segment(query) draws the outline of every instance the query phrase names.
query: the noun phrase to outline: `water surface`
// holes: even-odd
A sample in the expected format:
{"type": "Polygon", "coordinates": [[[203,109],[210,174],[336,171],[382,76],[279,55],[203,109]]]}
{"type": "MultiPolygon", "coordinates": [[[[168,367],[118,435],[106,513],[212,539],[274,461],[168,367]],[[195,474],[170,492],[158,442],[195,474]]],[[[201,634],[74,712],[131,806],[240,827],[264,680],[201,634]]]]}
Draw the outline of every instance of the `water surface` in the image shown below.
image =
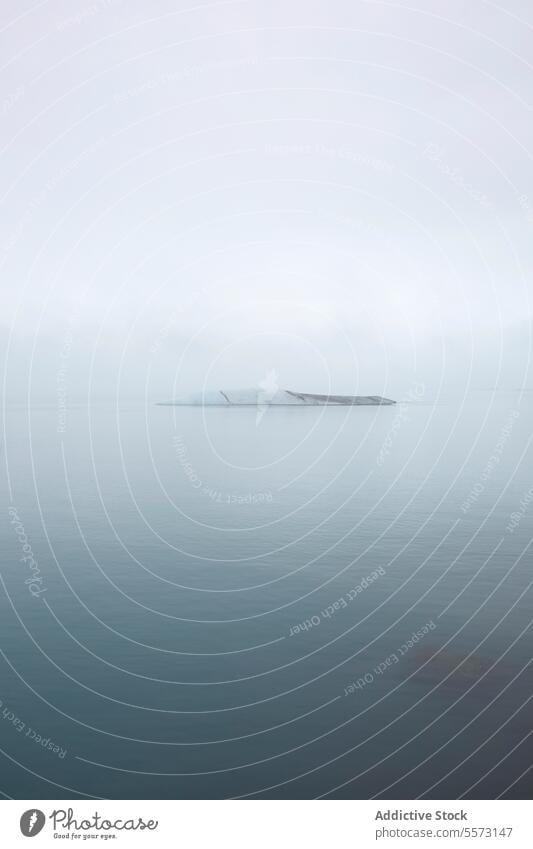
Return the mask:
{"type": "Polygon", "coordinates": [[[254,408],[209,409],[103,404],[71,406],[65,418],[54,407],[9,408],[6,415],[7,482],[2,541],[3,553],[0,629],[3,791],[17,798],[216,798],[241,796],[287,798],[529,797],[531,752],[531,547],[531,395],[478,393],[465,400],[434,404],[422,398],[405,406],[352,408],[270,408],[260,416],[254,408]]]}

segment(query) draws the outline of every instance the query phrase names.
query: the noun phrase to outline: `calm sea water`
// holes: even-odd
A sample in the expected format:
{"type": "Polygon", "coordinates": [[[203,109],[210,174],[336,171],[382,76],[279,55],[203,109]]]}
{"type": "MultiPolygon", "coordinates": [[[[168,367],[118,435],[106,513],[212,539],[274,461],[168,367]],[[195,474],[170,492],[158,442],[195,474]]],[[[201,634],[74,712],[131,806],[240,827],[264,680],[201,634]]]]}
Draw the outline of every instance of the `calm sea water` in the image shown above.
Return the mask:
{"type": "Polygon", "coordinates": [[[0,598],[2,792],[14,798],[214,798],[249,796],[255,798],[388,798],[530,797],[532,784],[531,757],[532,559],[531,394],[479,392],[465,400],[433,404],[420,397],[399,407],[281,409],[200,409],[102,404],[69,408],[66,417],[53,407],[8,408],[4,443],[8,460],[0,598]]]}

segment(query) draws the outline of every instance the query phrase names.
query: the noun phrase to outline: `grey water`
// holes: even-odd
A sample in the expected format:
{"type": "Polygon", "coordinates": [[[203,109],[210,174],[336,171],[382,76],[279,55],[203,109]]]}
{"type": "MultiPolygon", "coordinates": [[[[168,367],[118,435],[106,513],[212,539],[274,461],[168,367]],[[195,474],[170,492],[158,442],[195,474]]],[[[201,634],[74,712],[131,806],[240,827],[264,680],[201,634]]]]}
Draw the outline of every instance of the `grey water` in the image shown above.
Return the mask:
{"type": "Polygon", "coordinates": [[[66,413],[51,406],[8,406],[4,426],[5,470],[0,599],[0,791],[13,798],[496,798],[530,798],[532,788],[531,757],[532,559],[531,393],[481,392],[439,404],[420,396],[394,407],[322,408],[178,408],[132,403],[71,404],[66,413]]]}

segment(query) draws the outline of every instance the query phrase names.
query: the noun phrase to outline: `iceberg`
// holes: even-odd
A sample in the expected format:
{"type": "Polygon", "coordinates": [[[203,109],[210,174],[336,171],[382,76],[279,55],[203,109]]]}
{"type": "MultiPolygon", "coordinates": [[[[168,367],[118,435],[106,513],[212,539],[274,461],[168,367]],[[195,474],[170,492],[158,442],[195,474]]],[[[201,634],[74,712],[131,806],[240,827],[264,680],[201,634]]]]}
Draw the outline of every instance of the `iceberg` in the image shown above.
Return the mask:
{"type": "Polygon", "coordinates": [[[245,389],[230,389],[209,391],[180,395],[171,401],[163,402],[157,402],[160,406],[254,406],[348,406],[371,405],[387,405],[396,404],[394,400],[378,396],[353,396],[306,393],[280,389],[273,391],[266,391],[260,387],[245,389]]]}

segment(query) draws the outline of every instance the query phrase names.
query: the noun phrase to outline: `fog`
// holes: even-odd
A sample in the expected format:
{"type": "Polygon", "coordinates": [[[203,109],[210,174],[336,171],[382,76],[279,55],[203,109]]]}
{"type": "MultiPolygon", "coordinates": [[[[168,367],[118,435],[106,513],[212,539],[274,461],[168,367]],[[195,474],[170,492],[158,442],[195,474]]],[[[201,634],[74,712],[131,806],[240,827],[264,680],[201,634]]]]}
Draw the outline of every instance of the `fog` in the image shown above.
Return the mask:
{"type": "Polygon", "coordinates": [[[19,402],[55,403],[58,390],[77,403],[88,398],[166,400],[179,391],[256,385],[274,370],[281,387],[310,392],[335,391],[400,397],[420,383],[431,398],[487,389],[531,389],[533,175],[531,155],[531,6],[525,2],[428,2],[412,5],[357,0],[191,3],[103,0],[76,5],[60,0],[38,5],[10,0],[3,3],[0,110],[2,114],[1,222],[2,304],[0,327],[5,398],[19,402]]]}

